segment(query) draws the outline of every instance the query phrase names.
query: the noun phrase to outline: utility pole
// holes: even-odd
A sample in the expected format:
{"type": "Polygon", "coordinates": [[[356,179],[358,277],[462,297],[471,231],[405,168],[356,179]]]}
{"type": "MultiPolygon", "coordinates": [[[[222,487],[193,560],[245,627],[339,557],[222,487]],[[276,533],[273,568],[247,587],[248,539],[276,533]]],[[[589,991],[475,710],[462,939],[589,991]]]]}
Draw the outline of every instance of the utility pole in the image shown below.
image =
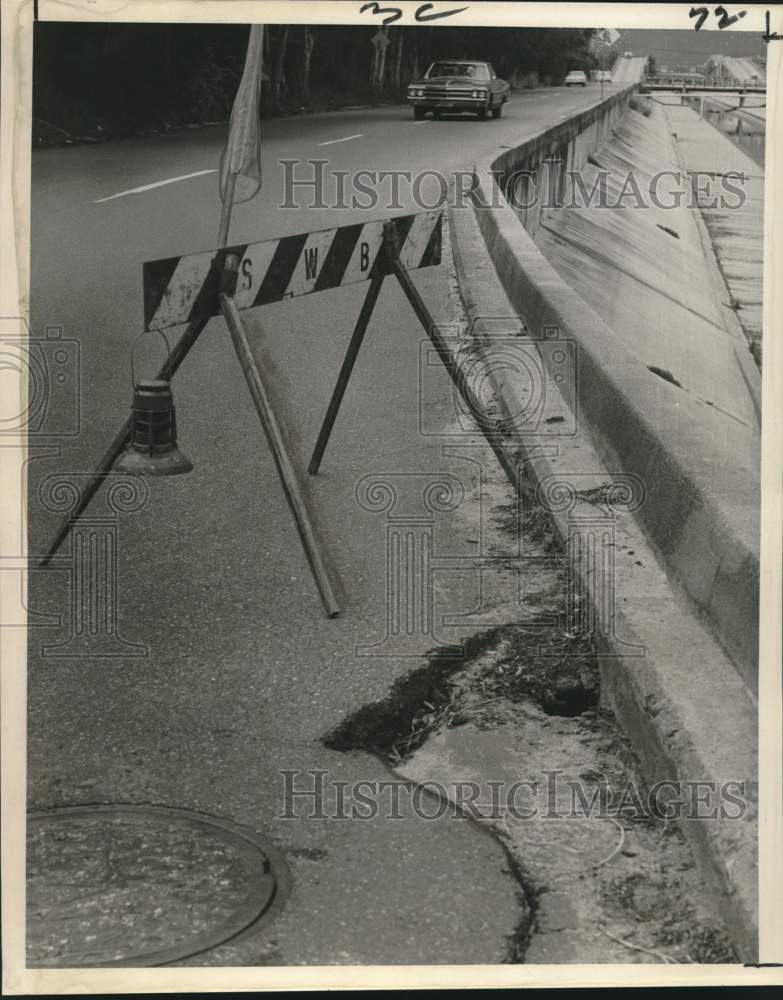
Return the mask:
{"type": "Polygon", "coordinates": [[[593,53],[600,56],[601,71],[600,69],[601,97],[602,102],[604,97],[604,86],[605,82],[607,53],[619,39],[620,35],[615,29],[598,29],[591,41],[591,46],[593,53]]]}

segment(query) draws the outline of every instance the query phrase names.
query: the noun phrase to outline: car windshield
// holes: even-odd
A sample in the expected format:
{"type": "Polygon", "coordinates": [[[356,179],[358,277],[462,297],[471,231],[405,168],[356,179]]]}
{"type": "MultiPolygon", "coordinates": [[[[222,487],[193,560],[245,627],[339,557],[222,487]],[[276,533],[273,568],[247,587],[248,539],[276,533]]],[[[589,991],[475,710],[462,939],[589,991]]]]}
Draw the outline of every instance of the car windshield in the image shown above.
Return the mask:
{"type": "Polygon", "coordinates": [[[479,80],[485,80],[489,79],[489,75],[486,66],[483,64],[452,62],[437,62],[431,65],[425,77],[430,78],[445,76],[461,76],[470,77],[479,80]]]}

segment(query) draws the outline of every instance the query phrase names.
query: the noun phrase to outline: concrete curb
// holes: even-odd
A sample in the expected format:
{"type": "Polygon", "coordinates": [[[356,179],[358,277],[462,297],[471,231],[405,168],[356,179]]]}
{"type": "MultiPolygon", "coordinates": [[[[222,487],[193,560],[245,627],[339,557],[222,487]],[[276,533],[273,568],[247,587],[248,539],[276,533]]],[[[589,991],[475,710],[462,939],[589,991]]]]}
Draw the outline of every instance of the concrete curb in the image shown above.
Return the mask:
{"type": "MultiPolygon", "coordinates": [[[[631,511],[619,504],[611,509],[613,605],[609,630],[597,632],[603,696],[633,741],[648,781],[713,782],[716,789],[731,781],[745,781],[748,810],[740,819],[684,820],[681,825],[742,958],[757,961],[758,910],[756,802],[757,710],[734,666],[695,614],[687,595],[668,576],[631,511]]],[[[541,362],[545,380],[545,407],[534,429],[523,420],[529,398],[506,365],[493,364],[492,338],[519,338],[521,325],[490,259],[476,215],[469,207],[452,211],[450,229],[458,282],[468,318],[484,356],[485,369],[496,397],[505,433],[498,446],[506,452],[505,467],[523,468],[548,503],[558,533],[566,546],[596,530],[596,506],[580,497],[576,485],[623,479],[622,465],[602,459],[583,425],[576,423],[559,385],[541,362]],[[577,427],[575,433],[553,436],[553,426],[577,427]],[[496,319],[489,330],[484,318],[508,316],[506,324],[496,319]],[[566,493],[569,503],[557,502],[566,493]]],[[[583,592],[588,595],[599,620],[603,598],[595,560],[585,557],[576,566],[583,592]]],[[[527,349],[536,350],[536,342],[531,339],[527,349]]]]}
{"type": "MultiPolygon", "coordinates": [[[[573,395],[567,401],[591,427],[603,460],[638,477],[646,486],[647,498],[638,515],[656,548],[705,618],[754,695],[758,684],[759,567],[759,456],[748,456],[746,439],[726,428],[719,414],[706,415],[683,393],[648,371],[591,308],[564,282],[540,252],[498,190],[496,179],[501,161],[507,170],[513,156],[508,153],[478,165],[475,171],[476,216],[488,251],[514,311],[523,317],[536,337],[548,326],[562,329],[578,346],[578,367],[567,380],[573,395]],[[728,450],[739,457],[736,463],[721,467],[717,486],[714,459],[702,446],[704,421],[714,423],[714,435],[727,439],[728,450]]],[[[520,160],[528,155],[526,143],[516,152],[520,160]]]]}

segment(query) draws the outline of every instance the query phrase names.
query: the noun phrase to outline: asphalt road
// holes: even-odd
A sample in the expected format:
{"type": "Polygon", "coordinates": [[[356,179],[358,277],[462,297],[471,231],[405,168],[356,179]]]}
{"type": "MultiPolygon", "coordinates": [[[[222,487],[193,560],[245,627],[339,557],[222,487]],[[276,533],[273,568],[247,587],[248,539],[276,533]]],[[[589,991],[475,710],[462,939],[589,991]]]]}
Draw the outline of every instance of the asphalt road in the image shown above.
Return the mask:
{"type": "MultiPolygon", "coordinates": [[[[41,656],[41,646],[69,638],[69,573],[53,570],[32,574],[30,608],[63,616],[63,628],[32,629],[29,678],[29,806],[36,809],[87,802],[159,803],[223,816],[262,832],[281,848],[293,872],[292,896],[276,923],[242,946],[218,948],[190,964],[493,963],[503,961],[521,914],[519,888],[497,843],[463,819],[418,819],[408,801],[402,820],[345,821],[303,818],[284,820],[281,770],[326,769],[329,780],[388,780],[390,775],[373,755],[325,750],[320,739],[352,712],[387,695],[395,679],[426,662],[422,655],[443,639],[453,642],[478,631],[475,616],[376,655],[357,655],[356,646],[381,643],[387,628],[386,515],[357,502],[357,484],[370,474],[392,481],[403,517],[422,514],[416,492],[440,474],[457,478],[466,495],[461,509],[434,521],[435,554],[471,555],[480,525],[481,482],[475,461],[492,462],[475,438],[461,431],[449,385],[436,366],[420,363],[423,334],[400,290],[386,281],[319,479],[308,484],[315,517],[343,589],[344,614],[334,621],[325,618],[227,332],[219,319],[211,322],[175,381],[181,447],[196,467],[191,475],[153,482],[142,510],[119,517],[117,602],[120,638],[147,648],[142,656],[41,656]]],[[[37,485],[49,474],[88,473],[127,413],[131,394],[129,348],[142,326],[141,262],[213,247],[219,216],[215,172],[226,130],[214,127],[97,146],[38,150],[33,157],[31,304],[34,331],[54,324],[80,343],[80,433],[60,440],[60,456],[30,462],[30,551],[42,552],[59,518],[37,500],[37,485]]],[[[501,120],[449,119],[416,123],[407,107],[353,110],[264,122],[263,192],[234,211],[230,241],[241,242],[385,217],[414,207],[413,186],[402,182],[398,203],[349,208],[309,208],[309,191],[297,207],[284,209],[284,158],[305,162],[323,158],[329,172],[367,170],[454,171],[488,150],[512,144],[599,100],[599,87],[551,89],[514,95],[501,120]]],[[[245,314],[300,468],[305,466],[366,286],[357,285],[279,303],[245,314]]],[[[413,275],[435,318],[456,328],[460,314],[448,261],[413,275]]],[[[471,574],[451,573],[435,579],[436,616],[475,611],[477,585],[471,574]]],[[[152,355],[161,347],[150,340],[138,352],[142,371],[152,355]]],[[[420,192],[430,201],[436,190],[432,176],[420,192]]],[[[101,497],[91,512],[107,514],[101,497]]]]}
{"type": "Polygon", "coordinates": [[[723,64],[725,69],[731,77],[741,82],[750,81],[754,79],[760,84],[766,83],[766,74],[764,69],[752,59],[748,58],[731,58],[725,57],[723,64]]]}
{"type": "Polygon", "coordinates": [[[613,67],[612,74],[613,84],[625,86],[640,81],[643,75],[647,61],[647,57],[630,57],[620,56],[615,62],[613,67]]]}

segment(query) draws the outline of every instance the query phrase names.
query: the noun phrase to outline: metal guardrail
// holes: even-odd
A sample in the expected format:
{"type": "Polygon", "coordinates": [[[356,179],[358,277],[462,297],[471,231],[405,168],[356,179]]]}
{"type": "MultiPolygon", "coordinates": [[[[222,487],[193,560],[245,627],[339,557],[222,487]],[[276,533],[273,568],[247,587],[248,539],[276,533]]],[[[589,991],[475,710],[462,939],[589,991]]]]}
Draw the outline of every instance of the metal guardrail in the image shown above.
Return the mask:
{"type": "Polygon", "coordinates": [[[645,93],[652,91],[691,92],[737,92],[766,94],[766,87],[759,84],[750,85],[738,82],[732,85],[714,84],[691,84],[670,82],[664,83],[657,83],[649,79],[640,83],[640,92],[645,93]]]}

